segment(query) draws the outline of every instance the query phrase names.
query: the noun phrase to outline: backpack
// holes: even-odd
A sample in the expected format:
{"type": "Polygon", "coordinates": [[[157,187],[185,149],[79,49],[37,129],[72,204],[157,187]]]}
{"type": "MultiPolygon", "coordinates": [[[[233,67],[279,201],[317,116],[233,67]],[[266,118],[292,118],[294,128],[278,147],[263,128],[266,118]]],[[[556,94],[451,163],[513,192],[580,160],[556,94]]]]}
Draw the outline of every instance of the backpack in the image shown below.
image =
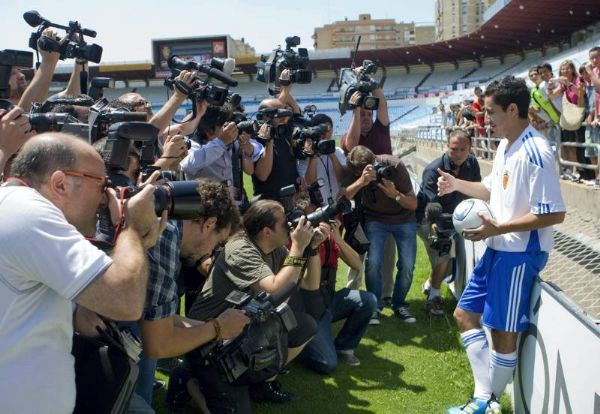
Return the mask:
{"type": "Polygon", "coordinates": [[[137,363],[141,349],[141,343],[127,330],[121,331],[114,323],[105,320],[106,330],[96,327],[100,335],[93,338],[74,333],[72,353],[75,359],[76,389],[76,401],[74,414],[111,414],[124,413],[127,409],[136,384],[139,370],[137,363]]]}

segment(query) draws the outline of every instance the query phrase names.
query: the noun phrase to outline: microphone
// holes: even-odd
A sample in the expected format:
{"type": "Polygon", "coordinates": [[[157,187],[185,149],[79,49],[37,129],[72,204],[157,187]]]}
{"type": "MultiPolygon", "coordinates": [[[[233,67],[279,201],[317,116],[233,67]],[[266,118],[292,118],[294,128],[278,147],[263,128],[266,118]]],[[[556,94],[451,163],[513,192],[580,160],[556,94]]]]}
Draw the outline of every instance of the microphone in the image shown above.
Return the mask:
{"type": "Polygon", "coordinates": [[[24,13],[23,16],[24,20],[32,27],[36,27],[46,22],[47,22],[39,13],[38,11],[32,10],[24,13]]]}
{"type": "Polygon", "coordinates": [[[212,58],[210,63],[210,67],[211,66],[223,72],[228,75],[232,74],[235,68],[236,63],[235,59],[231,58],[222,59],[218,58],[212,58]]]}
{"type": "MultiPolygon", "coordinates": [[[[181,59],[179,56],[173,55],[168,59],[168,65],[170,69],[179,71],[186,70],[196,70],[204,73],[230,86],[237,86],[238,82],[227,74],[218,69],[208,65],[198,63],[194,61],[181,59]]],[[[232,65],[229,62],[228,66],[232,65]]],[[[233,63],[234,67],[235,63],[233,63]]]]}
{"type": "Polygon", "coordinates": [[[282,303],[288,298],[289,298],[296,288],[298,286],[294,283],[290,282],[283,287],[278,290],[278,291],[271,294],[269,300],[274,307],[278,307],[282,303]]]}

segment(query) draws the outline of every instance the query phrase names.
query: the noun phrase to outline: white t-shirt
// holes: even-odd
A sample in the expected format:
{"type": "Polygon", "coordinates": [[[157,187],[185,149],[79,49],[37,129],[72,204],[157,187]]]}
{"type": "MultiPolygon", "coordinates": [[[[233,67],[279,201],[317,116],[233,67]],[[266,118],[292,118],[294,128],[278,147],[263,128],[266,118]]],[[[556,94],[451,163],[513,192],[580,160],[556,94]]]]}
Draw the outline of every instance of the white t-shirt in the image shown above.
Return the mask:
{"type": "MultiPolygon", "coordinates": [[[[326,203],[329,197],[335,200],[340,190],[339,184],[334,169],[333,162],[328,155],[321,155],[314,159],[317,169],[317,178],[324,180],[324,185],[320,189],[324,200],[326,203]]],[[[297,171],[300,177],[305,177],[308,168],[309,158],[297,161],[297,171]]],[[[343,167],[346,163],[346,158],[341,148],[336,147],[335,151],[335,155],[343,167]]]]}
{"type": "Polygon", "coordinates": [[[33,189],[25,187],[1,187],[0,192],[0,406],[0,411],[8,413],[72,413],[75,403],[75,384],[74,361],[71,352],[73,331],[72,312],[72,301],[98,276],[112,263],[110,258],[87,241],[65,218],[59,209],[33,189]]]}
{"type": "MultiPolygon", "coordinates": [[[[539,132],[529,125],[517,140],[507,150],[508,140],[502,139],[498,147],[491,174],[483,179],[484,186],[491,192],[490,206],[496,220],[502,223],[524,216],[528,213],[545,214],[566,211],[560,190],[560,186],[555,166],[555,160],[552,150],[547,141],[539,132]]],[[[495,250],[515,252],[536,251],[550,251],[553,245],[553,233],[552,226],[532,231],[508,233],[486,239],[486,244],[495,250]]]]}

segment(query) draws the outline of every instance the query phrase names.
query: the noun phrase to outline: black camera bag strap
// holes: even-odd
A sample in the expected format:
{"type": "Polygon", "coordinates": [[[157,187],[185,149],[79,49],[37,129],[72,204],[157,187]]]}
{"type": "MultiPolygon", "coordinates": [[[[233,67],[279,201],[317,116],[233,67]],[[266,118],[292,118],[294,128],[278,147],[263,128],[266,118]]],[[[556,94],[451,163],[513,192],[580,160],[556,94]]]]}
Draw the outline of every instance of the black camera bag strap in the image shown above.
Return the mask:
{"type": "Polygon", "coordinates": [[[107,329],[103,330],[97,327],[100,336],[92,338],[75,333],[73,337],[73,343],[72,354],[75,358],[76,390],[76,401],[74,414],[87,414],[91,413],[104,414],[111,414],[124,413],[127,409],[136,384],[139,370],[137,364],[128,354],[124,347],[117,326],[112,322],[104,320],[107,329]]]}
{"type": "Polygon", "coordinates": [[[363,209],[361,201],[361,194],[359,193],[354,197],[355,207],[351,212],[343,215],[343,221],[345,229],[344,240],[360,255],[364,254],[368,251],[370,244],[366,238],[363,228],[364,224],[364,218],[363,209]]]}

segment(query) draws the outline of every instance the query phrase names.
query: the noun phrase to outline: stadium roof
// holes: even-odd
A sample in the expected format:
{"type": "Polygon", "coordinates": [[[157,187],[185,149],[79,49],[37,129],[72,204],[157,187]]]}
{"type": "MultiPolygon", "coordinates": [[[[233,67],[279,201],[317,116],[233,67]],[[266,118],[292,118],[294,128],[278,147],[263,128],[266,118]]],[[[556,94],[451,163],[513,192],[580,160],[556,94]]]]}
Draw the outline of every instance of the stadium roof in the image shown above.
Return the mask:
{"type": "MultiPolygon", "coordinates": [[[[493,57],[535,49],[565,40],[572,33],[600,20],[599,0],[511,0],[501,8],[475,32],[451,40],[399,48],[359,51],[355,61],[360,62],[364,59],[370,59],[384,66],[392,66],[426,64],[493,57]]],[[[310,60],[312,70],[333,69],[349,65],[351,59],[328,59],[326,60],[310,60]]],[[[256,72],[248,66],[242,69],[247,73],[256,72]]]]}

